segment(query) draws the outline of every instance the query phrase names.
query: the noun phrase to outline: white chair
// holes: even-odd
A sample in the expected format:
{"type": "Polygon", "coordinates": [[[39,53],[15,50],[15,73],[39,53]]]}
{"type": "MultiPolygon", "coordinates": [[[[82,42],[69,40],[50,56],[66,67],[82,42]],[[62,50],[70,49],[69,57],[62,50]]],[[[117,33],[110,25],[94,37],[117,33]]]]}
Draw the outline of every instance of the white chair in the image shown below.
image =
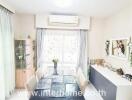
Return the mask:
{"type": "Polygon", "coordinates": [[[37,81],[38,81],[43,77],[45,76],[48,71],[48,68],[46,67],[41,67],[43,68],[38,68],[36,72],[37,81]]]}
{"type": "Polygon", "coordinates": [[[76,77],[80,88],[82,92],[84,92],[86,87],[88,86],[88,81],[85,77],[83,73],[81,68],[78,68],[77,72],[77,76],[76,77]]]}
{"type": "Polygon", "coordinates": [[[42,78],[43,74],[43,72],[41,68],[38,68],[36,72],[37,81],[38,81],[42,78]]]}
{"type": "Polygon", "coordinates": [[[30,97],[32,93],[35,89],[37,85],[37,80],[35,75],[33,75],[26,83],[26,88],[28,92],[28,97],[30,97]]]}

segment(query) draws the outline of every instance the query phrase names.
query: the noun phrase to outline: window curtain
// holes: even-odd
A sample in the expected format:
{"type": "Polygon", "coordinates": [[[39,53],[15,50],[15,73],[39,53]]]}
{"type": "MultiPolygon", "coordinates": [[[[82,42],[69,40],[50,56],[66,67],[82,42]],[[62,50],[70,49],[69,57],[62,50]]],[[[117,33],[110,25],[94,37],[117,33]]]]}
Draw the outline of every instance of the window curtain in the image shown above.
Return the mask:
{"type": "Polygon", "coordinates": [[[38,37],[37,42],[38,40],[38,63],[42,65],[40,66],[53,66],[53,64],[52,60],[54,59],[58,59],[59,63],[58,61],[58,67],[69,68],[73,68],[77,67],[78,62],[77,64],[79,54],[80,40],[79,42],[80,36],[80,31],[76,30],[68,30],[52,29],[48,29],[43,32],[42,28],[40,32],[40,28],[37,32],[38,37]],[[40,51],[39,49],[40,47],[40,51]]]}
{"type": "Polygon", "coordinates": [[[42,67],[43,65],[42,54],[44,47],[43,42],[44,44],[44,37],[46,33],[46,29],[37,29],[37,67],[42,67]]]}
{"type": "Polygon", "coordinates": [[[54,59],[58,59],[58,67],[63,67],[67,68],[67,67],[71,68],[70,67],[74,68],[77,67],[77,63],[79,51],[79,46],[80,48],[79,43],[80,43],[79,39],[79,35],[81,33],[77,30],[68,30],[62,29],[64,30],[54,29],[48,29],[46,32],[45,38],[44,41],[44,48],[43,53],[44,51],[43,56],[44,57],[43,60],[44,64],[46,64],[46,66],[53,66],[53,64],[52,60],[54,59]]]}
{"type": "Polygon", "coordinates": [[[88,52],[87,54],[88,50],[87,51],[88,47],[87,41],[88,37],[88,31],[86,30],[80,30],[80,53],[79,57],[78,66],[79,67],[81,68],[86,78],[88,79],[88,70],[89,70],[87,62],[88,60],[88,52]]]}
{"type": "MultiPolygon", "coordinates": [[[[3,96],[2,98],[9,97],[11,92],[14,90],[15,86],[15,73],[14,56],[14,36],[12,31],[11,18],[11,12],[10,12],[6,9],[0,6],[0,70],[2,75],[0,75],[2,81],[0,81],[0,88],[1,86],[0,90],[2,88],[1,92],[4,92],[0,94],[0,95],[4,95],[3,96]]],[[[2,100],[4,100],[3,98],[2,100]]]]}

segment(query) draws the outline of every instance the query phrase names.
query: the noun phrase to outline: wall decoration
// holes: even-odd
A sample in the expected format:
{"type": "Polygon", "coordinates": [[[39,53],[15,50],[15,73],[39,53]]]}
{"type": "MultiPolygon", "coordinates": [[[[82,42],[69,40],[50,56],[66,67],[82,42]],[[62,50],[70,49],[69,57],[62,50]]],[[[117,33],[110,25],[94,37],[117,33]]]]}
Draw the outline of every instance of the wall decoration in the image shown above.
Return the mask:
{"type": "Polygon", "coordinates": [[[131,37],[130,37],[128,45],[129,49],[129,56],[130,66],[132,66],[132,44],[131,37]]]}
{"type": "Polygon", "coordinates": [[[130,54],[130,65],[132,68],[132,51],[130,54]]]}
{"type": "Polygon", "coordinates": [[[111,55],[114,56],[119,57],[126,58],[128,53],[128,38],[124,39],[115,39],[111,41],[111,47],[112,45],[111,50],[112,48],[111,52],[111,55]]]}
{"type": "Polygon", "coordinates": [[[107,56],[111,53],[109,52],[110,50],[110,41],[108,39],[105,43],[105,48],[106,54],[107,56]]]}

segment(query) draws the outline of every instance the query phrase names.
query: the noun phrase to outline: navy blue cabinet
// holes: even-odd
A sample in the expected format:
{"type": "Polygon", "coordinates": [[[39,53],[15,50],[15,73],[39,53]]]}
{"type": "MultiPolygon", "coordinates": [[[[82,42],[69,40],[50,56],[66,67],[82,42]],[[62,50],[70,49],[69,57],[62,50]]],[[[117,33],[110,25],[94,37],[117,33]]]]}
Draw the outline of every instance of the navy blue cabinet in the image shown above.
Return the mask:
{"type": "Polygon", "coordinates": [[[90,77],[89,77],[91,82],[95,87],[98,91],[103,91],[106,93],[102,93],[105,95],[102,95],[103,99],[106,100],[116,100],[117,87],[111,82],[102,75],[92,67],[90,67],[90,77]]]}

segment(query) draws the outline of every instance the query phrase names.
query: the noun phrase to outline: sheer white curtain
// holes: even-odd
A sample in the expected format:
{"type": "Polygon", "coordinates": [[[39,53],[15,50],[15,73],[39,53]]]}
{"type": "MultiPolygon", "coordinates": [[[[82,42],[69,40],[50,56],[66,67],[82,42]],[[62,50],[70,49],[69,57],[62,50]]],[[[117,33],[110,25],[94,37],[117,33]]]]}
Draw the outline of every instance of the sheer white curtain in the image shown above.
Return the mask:
{"type": "Polygon", "coordinates": [[[0,68],[2,76],[0,75],[1,78],[0,79],[4,81],[0,81],[0,87],[2,88],[1,92],[4,92],[0,94],[0,95],[3,94],[3,99],[5,96],[8,97],[10,93],[14,88],[15,86],[15,73],[14,58],[14,40],[13,36],[14,37],[13,33],[11,29],[11,12],[10,12],[4,8],[0,6],[0,68]]]}
{"type": "Polygon", "coordinates": [[[80,31],[74,30],[61,30],[49,29],[45,31],[44,38],[42,42],[42,45],[43,49],[41,53],[41,62],[42,66],[53,66],[53,62],[52,61],[53,59],[57,59],[59,60],[58,65],[60,67],[77,67],[79,54],[80,40],[80,31]]]}
{"type": "Polygon", "coordinates": [[[45,58],[43,58],[42,55],[44,47],[44,38],[46,33],[46,29],[37,29],[37,67],[43,67],[43,59],[47,59],[45,58]]]}
{"type": "Polygon", "coordinates": [[[4,63],[3,58],[3,46],[2,42],[3,44],[2,38],[2,34],[1,21],[1,7],[0,9],[0,87],[1,91],[0,96],[0,100],[5,100],[5,87],[4,82],[5,84],[4,79],[4,73],[5,75],[4,70],[4,65],[3,61],[4,63]]]}
{"type": "Polygon", "coordinates": [[[88,41],[88,30],[80,30],[80,52],[79,56],[78,67],[80,67],[82,70],[86,78],[88,79],[88,68],[89,70],[88,66],[88,62],[87,64],[88,60],[88,43],[87,45],[88,41]]]}

